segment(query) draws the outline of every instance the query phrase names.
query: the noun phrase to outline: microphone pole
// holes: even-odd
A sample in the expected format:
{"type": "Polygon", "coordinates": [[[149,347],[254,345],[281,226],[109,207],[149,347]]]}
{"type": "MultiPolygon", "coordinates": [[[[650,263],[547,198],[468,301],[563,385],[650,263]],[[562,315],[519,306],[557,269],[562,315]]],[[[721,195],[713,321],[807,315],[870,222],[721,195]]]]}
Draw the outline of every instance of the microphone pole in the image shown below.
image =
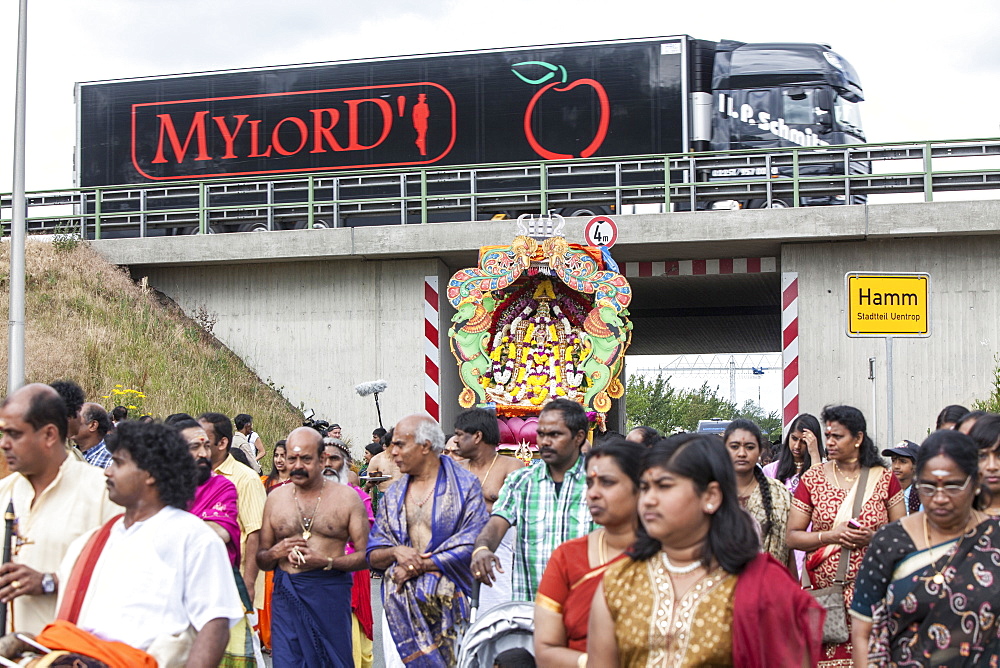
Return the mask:
{"type": "MultiPolygon", "coordinates": [[[[13,502],[12,498],[4,514],[5,531],[4,532],[4,540],[2,552],[2,563],[5,564],[11,562],[11,547],[15,517],[13,502]]],[[[3,604],[0,608],[0,633],[6,633],[8,610],[8,604],[3,604]]]]}

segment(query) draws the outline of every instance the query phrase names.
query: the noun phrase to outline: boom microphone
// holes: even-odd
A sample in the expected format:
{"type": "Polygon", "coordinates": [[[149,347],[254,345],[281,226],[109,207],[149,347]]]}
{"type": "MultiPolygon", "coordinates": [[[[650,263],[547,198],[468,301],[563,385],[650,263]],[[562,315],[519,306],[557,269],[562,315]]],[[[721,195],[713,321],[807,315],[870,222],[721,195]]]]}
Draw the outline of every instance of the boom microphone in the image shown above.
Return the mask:
{"type": "Polygon", "coordinates": [[[384,392],[387,388],[387,381],[380,379],[378,380],[359,384],[354,388],[359,395],[363,397],[372,394],[378,394],[384,392]]]}

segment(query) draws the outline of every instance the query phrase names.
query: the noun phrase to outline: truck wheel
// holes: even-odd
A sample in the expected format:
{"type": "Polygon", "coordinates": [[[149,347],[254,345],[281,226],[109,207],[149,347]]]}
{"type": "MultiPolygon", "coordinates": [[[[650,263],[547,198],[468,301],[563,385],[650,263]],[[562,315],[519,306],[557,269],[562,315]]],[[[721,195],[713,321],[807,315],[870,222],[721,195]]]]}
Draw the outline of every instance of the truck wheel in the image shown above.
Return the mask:
{"type": "MultiPolygon", "coordinates": [[[[184,228],[182,233],[185,235],[196,235],[200,234],[200,229],[197,225],[192,227],[184,228]]],[[[219,234],[222,230],[216,226],[212,225],[208,225],[206,228],[206,234],[219,234]]]]}
{"type": "Polygon", "coordinates": [[[262,222],[258,222],[256,223],[251,223],[240,225],[237,231],[240,232],[265,232],[269,231],[266,223],[262,222]]]}
{"type": "Polygon", "coordinates": [[[774,198],[770,202],[761,199],[755,200],[751,200],[747,208],[755,209],[768,208],[791,208],[792,206],[791,202],[782,199],[774,198]]]}
{"type": "MultiPolygon", "coordinates": [[[[334,227],[327,221],[319,219],[314,219],[312,229],[326,229],[334,227]]],[[[295,222],[294,229],[308,229],[308,221],[304,220],[295,222]]]]}

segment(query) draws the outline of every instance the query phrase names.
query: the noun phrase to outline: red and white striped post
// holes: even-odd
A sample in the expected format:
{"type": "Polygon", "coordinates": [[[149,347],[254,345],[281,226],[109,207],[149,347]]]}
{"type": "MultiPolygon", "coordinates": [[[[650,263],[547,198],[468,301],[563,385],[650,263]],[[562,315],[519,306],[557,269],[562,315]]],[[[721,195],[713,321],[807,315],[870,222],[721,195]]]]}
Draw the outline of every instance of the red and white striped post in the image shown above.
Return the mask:
{"type": "Polygon", "coordinates": [[[799,347],[798,324],[798,272],[781,272],[781,283],[782,311],[781,317],[783,376],[783,425],[785,429],[799,413],[799,347]]]}
{"type": "Polygon", "coordinates": [[[425,355],[425,410],[435,420],[440,421],[440,343],[439,336],[440,318],[438,280],[438,276],[424,276],[424,331],[425,339],[424,343],[425,355]]]}

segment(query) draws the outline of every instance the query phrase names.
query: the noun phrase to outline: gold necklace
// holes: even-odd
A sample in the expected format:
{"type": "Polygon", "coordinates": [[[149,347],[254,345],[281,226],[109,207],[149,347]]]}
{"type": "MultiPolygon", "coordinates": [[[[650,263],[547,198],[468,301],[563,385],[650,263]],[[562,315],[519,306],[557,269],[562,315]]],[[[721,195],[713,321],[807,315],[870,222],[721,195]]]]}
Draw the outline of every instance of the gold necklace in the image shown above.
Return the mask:
{"type": "Polygon", "coordinates": [[[840,469],[838,462],[834,460],[835,475],[837,479],[838,485],[843,488],[845,486],[841,480],[841,474],[843,477],[843,479],[847,481],[849,488],[860,475],[860,471],[852,477],[849,476],[840,469]]]}
{"type": "Polygon", "coordinates": [[[495,455],[493,460],[488,468],[484,477],[482,481],[481,485],[485,490],[485,484],[489,477],[491,471],[497,460],[499,456],[499,451],[495,455]]]}
{"type": "MultiPolygon", "coordinates": [[[[935,584],[940,586],[945,583],[946,579],[943,573],[948,567],[958,550],[953,550],[945,564],[939,569],[935,568],[935,574],[930,578],[935,584]]],[[[931,564],[938,560],[934,556],[930,538],[929,525],[926,512],[924,512],[923,519],[924,539],[931,557],[931,564]]],[[[950,542],[956,540],[969,531],[968,520],[962,532],[958,537],[945,542],[950,542]]],[[[977,511],[973,511],[969,521],[974,520],[978,517],[977,511]]]]}
{"type": "Polygon", "coordinates": [[[293,491],[293,496],[299,516],[300,525],[302,529],[302,535],[303,539],[308,541],[311,536],[311,530],[321,498],[322,490],[327,481],[324,479],[312,513],[308,518],[304,516],[297,497],[297,486],[293,491]]]}

